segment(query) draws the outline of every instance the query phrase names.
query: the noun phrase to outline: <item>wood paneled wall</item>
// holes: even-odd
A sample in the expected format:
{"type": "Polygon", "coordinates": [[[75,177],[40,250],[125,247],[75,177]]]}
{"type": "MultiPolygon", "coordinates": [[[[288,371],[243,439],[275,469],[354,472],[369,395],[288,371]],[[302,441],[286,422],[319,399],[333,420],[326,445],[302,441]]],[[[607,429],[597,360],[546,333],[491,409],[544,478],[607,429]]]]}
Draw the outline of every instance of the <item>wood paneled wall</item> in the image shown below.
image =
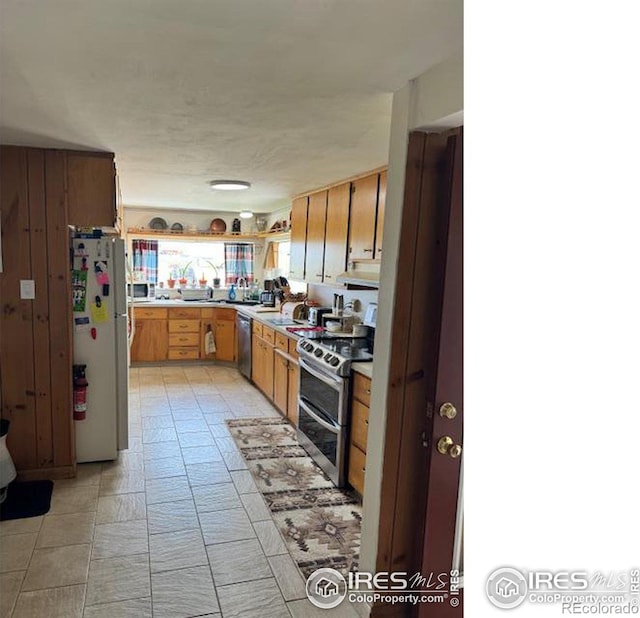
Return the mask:
{"type": "Polygon", "coordinates": [[[7,443],[21,478],[49,478],[73,476],[75,472],[75,450],[72,414],[72,355],[69,256],[69,234],[67,218],[67,183],[66,160],[64,151],[2,146],[0,150],[0,208],[2,220],[2,237],[3,271],[0,275],[0,362],[1,414],[11,422],[7,443]],[[35,300],[20,300],[20,280],[33,280],[35,284],[35,300]]]}

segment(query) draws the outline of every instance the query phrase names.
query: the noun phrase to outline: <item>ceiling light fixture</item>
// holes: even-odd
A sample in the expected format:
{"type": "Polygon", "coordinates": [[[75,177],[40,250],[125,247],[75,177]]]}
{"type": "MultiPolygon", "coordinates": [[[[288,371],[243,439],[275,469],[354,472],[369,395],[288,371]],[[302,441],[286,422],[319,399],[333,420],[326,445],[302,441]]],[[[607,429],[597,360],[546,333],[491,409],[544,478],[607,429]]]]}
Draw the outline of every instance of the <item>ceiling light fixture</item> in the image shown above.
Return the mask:
{"type": "Polygon", "coordinates": [[[246,181],[236,180],[214,180],[209,183],[211,190],[220,190],[227,191],[244,190],[251,188],[251,183],[246,181]]]}
{"type": "Polygon", "coordinates": [[[241,211],[239,214],[240,218],[247,219],[251,218],[254,216],[252,211],[250,211],[244,210],[246,211],[241,211]]]}

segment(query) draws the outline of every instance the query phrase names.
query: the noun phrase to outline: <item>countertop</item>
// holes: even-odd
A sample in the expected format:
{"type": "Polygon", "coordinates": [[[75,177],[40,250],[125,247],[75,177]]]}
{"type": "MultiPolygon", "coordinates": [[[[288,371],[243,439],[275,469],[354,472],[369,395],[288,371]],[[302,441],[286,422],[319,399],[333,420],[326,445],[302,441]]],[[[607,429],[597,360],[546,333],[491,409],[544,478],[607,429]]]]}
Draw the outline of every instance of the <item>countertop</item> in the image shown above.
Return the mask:
{"type": "MultiPolygon", "coordinates": [[[[258,305],[249,306],[227,303],[223,301],[186,301],[179,299],[175,300],[160,300],[137,302],[133,303],[135,308],[172,307],[191,307],[195,308],[216,307],[232,308],[241,313],[264,324],[277,332],[284,334],[289,337],[298,337],[302,336],[287,330],[286,327],[269,322],[269,319],[280,315],[279,309],[273,308],[269,308],[258,305]]],[[[356,372],[370,378],[372,377],[373,362],[357,362],[352,364],[352,369],[356,372]]]]}

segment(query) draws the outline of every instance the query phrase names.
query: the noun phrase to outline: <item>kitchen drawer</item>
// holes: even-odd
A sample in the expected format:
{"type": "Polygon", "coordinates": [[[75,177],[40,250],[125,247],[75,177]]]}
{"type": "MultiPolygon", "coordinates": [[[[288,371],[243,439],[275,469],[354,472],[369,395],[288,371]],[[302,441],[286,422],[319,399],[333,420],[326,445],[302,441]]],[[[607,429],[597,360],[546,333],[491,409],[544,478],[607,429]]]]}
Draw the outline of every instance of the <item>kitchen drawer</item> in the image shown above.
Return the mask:
{"type": "Polygon", "coordinates": [[[296,361],[299,357],[298,353],[296,349],[297,343],[297,338],[288,338],[288,345],[289,355],[293,357],[296,361]]]}
{"type": "Polygon", "coordinates": [[[365,473],[366,463],[366,454],[356,446],[352,444],[350,447],[349,454],[348,480],[352,487],[362,495],[364,490],[365,473]]]}
{"type": "Polygon", "coordinates": [[[196,320],[169,320],[168,324],[169,326],[169,333],[176,333],[185,332],[198,333],[200,329],[200,319],[196,320]]]}
{"type": "Polygon", "coordinates": [[[354,373],[353,388],[353,398],[356,399],[368,407],[370,406],[371,384],[371,380],[367,377],[357,373],[354,373]]]}
{"type": "Polygon", "coordinates": [[[368,426],[369,408],[358,401],[354,400],[352,403],[351,428],[351,442],[356,446],[366,453],[367,447],[368,426]]]}
{"type": "Polygon", "coordinates": [[[275,336],[275,343],[276,347],[286,353],[288,353],[288,337],[283,334],[278,332],[275,336]]]}
{"type": "Polygon", "coordinates": [[[168,356],[169,360],[190,360],[199,359],[199,348],[195,347],[195,348],[184,347],[186,348],[169,348],[168,352],[168,356]]]}
{"type": "Polygon", "coordinates": [[[273,345],[275,345],[275,331],[269,327],[263,325],[262,334],[263,339],[273,345]]]}
{"type": "Polygon", "coordinates": [[[235,321],[236,313],[235,309],[223,308],[214,308],[215,315],[215,319],[219,321],[235,321]]]}
{"type": "Polygon", "coordinates": [[[262,323],[261,323],[254,319],[252,323],[252,330],[253,334],[261,337],[262,335],[263,327],[262,323]]]}
{"type": "Polygon", "coordinates": [[[134,311],[135,319],[167,319],[168,313],[167,308],[147,308],[149,307],[142,308],[136,305],[135,304],[134,311]]]}
{"type": "Polygon", "coordinates": [[[200,320],[200,308],[184,308],[169,308],[169,320],[200,320]]]}
{"type": "Polygon", "coordinates": [[[182,332],[180,333],[173,333],[169,335],[169,346],[173,347],[198,346],[200,341],[199,333],[189,332],[182,332]]]}

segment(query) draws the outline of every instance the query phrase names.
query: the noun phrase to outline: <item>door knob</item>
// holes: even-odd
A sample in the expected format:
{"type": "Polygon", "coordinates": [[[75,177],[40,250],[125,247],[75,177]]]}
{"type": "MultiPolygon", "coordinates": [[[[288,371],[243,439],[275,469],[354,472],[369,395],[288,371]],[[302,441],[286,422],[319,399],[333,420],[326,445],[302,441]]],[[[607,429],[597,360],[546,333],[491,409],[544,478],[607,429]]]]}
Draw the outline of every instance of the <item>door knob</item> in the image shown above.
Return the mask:
{"type": "Polygon", "coordinates": [[[437,443],[437,448],[438,452],[444,455],[448,455],[453,458],[456,458],[460,456],[463,448],[459,445],[454,443],[450,436],[443,436],[437,443]]]}
{"type": "Polygon", "coordinates": [[[440,416],[445,418],[452,419],[457,415],[457,411],[455,407],[450,402],[446,402],[440,407],[439,412],[440,416]]]}

